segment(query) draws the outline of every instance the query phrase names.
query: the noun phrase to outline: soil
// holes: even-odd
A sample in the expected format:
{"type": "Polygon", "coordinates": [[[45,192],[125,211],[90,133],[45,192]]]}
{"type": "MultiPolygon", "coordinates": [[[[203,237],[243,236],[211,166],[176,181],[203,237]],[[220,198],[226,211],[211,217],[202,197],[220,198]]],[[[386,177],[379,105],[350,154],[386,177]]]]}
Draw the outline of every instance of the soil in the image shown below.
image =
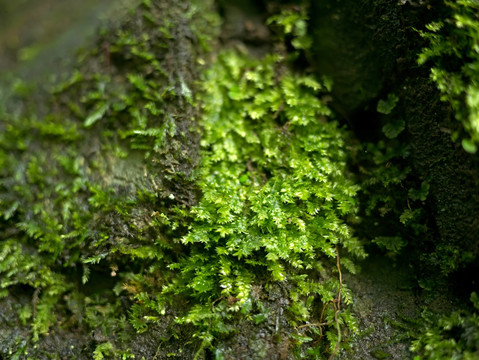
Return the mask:
{"type": "Polygon", "coordinates": [[[394,360],[411,359],[415,356],[409,350],[412,336],[420,326],[420,313],[425,306],[432,311],[450,313],[456,304],[452,293],[446,288],[436,289],[432,291],[425,291],[418,286],[415,272],[407,257],[392,259],[380,254],[369,256],[362,264],[362,272],[358,275],[345,274],[344,280],[354,294],[354,302],[351,306],[357,317],[360,331],[359,335],[350,339],[351,350],[341,352],[337,359],[360,360],[389,359],[394,360]]]}

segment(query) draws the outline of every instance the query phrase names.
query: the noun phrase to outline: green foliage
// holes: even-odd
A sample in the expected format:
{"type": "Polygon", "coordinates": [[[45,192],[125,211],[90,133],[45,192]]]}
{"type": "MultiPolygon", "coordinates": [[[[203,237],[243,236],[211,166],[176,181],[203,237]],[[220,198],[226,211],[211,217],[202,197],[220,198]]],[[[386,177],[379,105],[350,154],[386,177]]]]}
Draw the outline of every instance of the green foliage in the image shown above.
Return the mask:
{"type": "Polygon", "coordinates": [[[112,337],[94,350],[94,358],[132,358],[126,348],[134,330],[126,318],[126,309],[119,297],[129,293],[133,298],[143,291],[155,291],[169,272],[166,266],[180,249],[171,241],[182,234],[186,206],[194,201],[193,169],[196,161],[195,145],[197,137],[192,100],[194,61],[202,52],[176,45],[190,43],[190,22],[195,22],[195,30],[203,32],[203,39],[214,30],[205,26],[213,17],[193,16],[208,6],[208,1],[193,5],[184,15],[185,6],[173,3],[166,11],[158,2],[140,5],[125,24],[101,37],[95,49],[84,56],[73,73],[49,89],[41,108],[27,96],[33,89],[17,82],[11,99],[1,103],[0,166],[0,296],[7,297],[16,287],[33,291],[32,306],[21,306],[19,314],[20,321],[32,331],[21,351],[38,346],[37,342],[54,327],[60,332],[71,327],[85,332],[94,331],[112,337]],[[178,62],[170,60],[179,57],[183,58],[178,62]]]}
{"type": "Polygon", "coordinates": [[[22,321],[26,321],[34,315],[32,323],[33,340],[38,340],[39,335],[48,331],[49,327],[57,321],[52,310],[62,294],[71,289],[72,285],[65,283],[63,276],[52,271],[48,268],[45,268],[44,264],[47,260],[37,255],[32,255],[25,251],[24,247],[15,240],[6,240],[0,243],[0,294],[7,295],[6,290],[11,287],[17,285],[27,285],[36,289],[33,305],[33,310],[28,307],[22,309],[20,315],[22,321]]]}
{"type": "Polygon", "coordinates": [[[408,197],[412,200],[415,201],[419,200],[420,201],[425,201],[429,193],[429,189],[430,187],[428,182],[424,181],[423,181],[419,189],[415,189],[413,188],[409,189],[408,193],[408,197]]]}
{"type": "Polygon", "coordinates": [[[93,359],[96,360],[101,360],[105,359],[105,355],[108,356],[113,355],[113,346],[110,342],[107,342],[97,345],[93,353],[93,359]]]}
{"type": "Polygon", "coordinates": [[[389,94],[386,100],[379,100],[378,104],[377,105],[377,110],[379,113],[388,115],[392,112],[396,105],[399,100],[398,96],[394,94],[389,94]]]}
{"type": "MultiPolygon", "coordinates": [[[[34,342],[54,327],[81,327],[100,336],[92,358],[129,358],[128,334],[147,331],[149,324],[164,322],[167,315],[178,314],[175,325],[194,330],[192,340],[199,358],[205,348],[213,348],[219,339],[238,330],[232,325],[241,318],[260,326],[266,323],[273,310],[253,293],[254,285],[266,288],[279,284],[284,287],[290,327],[296,329],[292,339],[299,357],[336,353],[345,335],[358,330],[353,316],[340,305],[351,303],[351,294],[341,279],[341,267],[354,272],[356,259],[366,255],[346,222],[356,220],[358,188],[347,171],[346,132],[328,118],[332,113],[319,98],[331,85],[287,70],[288,62],[273,54],[259,61],[231,52],[222,52],[202,80],[201,96],[195,100],[195,85],[191,76],[195,64],[188,62],[188,45],[191,31],[176,16],[195,22],[192,31],[200,33],[202,17],[195,16],[195,6],[184,15],[180,7],[171,6],[166,12],[153,1],[144,1],[131,23],[100,39],[101,49],[87,55],[77,71],[51,89],[51,111],[43,117],[31,115],[28,111],[4,119],[4,130],[0,136],[0,214],[3,219],[0,244],[0,294],[6,297],[14,285],[32,287],[35,299],[32,307],[22,307],[18,316],[31,327],[34,342]],[[201,165],[195,173],[197,134],[194,105],[197,99],[202,103],[201,165]],[[327,340],[315,348],[301,348],[301,344],[319,336],[327,340]],[[121,302],[119,296],[129,297],[130,307],[121,302]],[[320,324],[312,323],[322,307],[320,324]]],[[[297,50],[309,47],[304,10],[285,12],[269,21],[279,26],[297,50]]]]}
{"type": "Polygon", "coordinates": [[[386,123],[382,128],[383,133],[384,133],[387,138],[392,139],[396,138],[405,128],[405,122],[404,120],[400,118],[386,123]]]}
{"type": "Polygon", "coordinates": [[[95,347],[95,349],[93,352],[93,360],[115,359],[124,360],[131,359],[135,359],[135,356],[128,350],[123,351],[121,350],[117,350],[114,345],[110,342],[103,342],[95,347]]]}
{"type": "MultiPolygon", "coordinates": [[[[427,230],[424,206],[429,190],[429,184],[424,180],[417,189],[417,181],[411,178],[411,170],[406,161],[409,155],[409,148],[405,143],[401,142],[389,133],[385,130],[385,134],[389,139],[380,140],[377,144],[365,143],[357,158],[361,174],[361,197],[363,208],[363,219],[360,232],[364,232],[368,237],[372,238],[372,242],[382,249],[390,256],[398,255],[409,243],[416,244],[418,236],[423,236],[427,230]]],[[[385,126],[393,133],[398,122],[396,114],[385,126]]]]}
{"type": "MultiPolygon", "coordinates": [[[[455,1],[445,1],[451,12],[450,16],[443,20],[426,25],[427,31],[419,32],[429,42],[429,46],[422,50],[418,60],[419,64],[430,63],[431,69],[431,77],[436,83],[442,94],[441,99],[450,103],[455,112],[457,120],[461,122],[468,136],[462,139],[462,144],[465,150],[471,153],[476,153],[479,140],[479,87],[478,83],[479,75],[479,3],[474,0],[459,0],[455,1]]],[[[460,133],[456,132],[453,137],[458,138],[460,133]]]]}
{"type": "Polygon", "coordinates": [[[372,242],[379,246],[380,248],[384,249],[388,252],[395,254],[397,254],[407,245],[407,241],[402,238],[404,237],[398,236],[378,236],[374,238],[373,237],[372,242]]]}
{"type": "Polygon", "coordinates": [[[391,92],[385,100],[382,99],[378,101],[377,108],[376,107],[377,112],[384,115],[389,115],[386,117],[387,121],[382,128],[384,135],[389,139],[393,139],[397,138],[400,133],[405,129],[405,120],[395,114],[395,116],[388,116],[393,114],[396,106],[399,101],[399,97],[391,92]]]}
{"type": "Polygon", "coordinates": [[[473,360],[479,358],[479,298],[476,293],[472,293],[471,300],[474,306],[474,311],[455,311],[448,315],[442,315],[434,314],[425,311],[422,316],[423,320],[418,334],[412,344],[411,350],[419,355],[414,357],[415,360],[428,359],[440,360],[453,359],[473,360]]]}
{"type": "MultiPolygon", "coordinates": [[[[179,323],[192,323],[198,328],[194,335],[202,341],[201,349],[212,346],[216,336],[233,331],[228,321],[238,313],[249,314],[252,310],[252,285],[261,281],[289,283],[291,303],[289,308],[292,325],[298,325],[310,319],[315,299],[323,304],[332,302],[340,290],[340,285],[334,273],[338,244],[343,250],[341,256],[345,266],[352,263],[347,258],[365,257],[364,252],[343,219],[348,216],[355,216],[357,187],[346,175],[346,154],[344,150],[345,133],[333,122],[325,121],[330,111],[316,96],[325,87],[312,78],[300,76],[287,72],[280,76],[275,72],[281,64],[279,57],[269,56],[259,61],[230,52],[220,53],[217,61],[208,71],[203,82],[203,112],[202,163],[199,184],[203,194],[201,200],[191,211],[192,222],[188,233],[181,241],[188,249],[178,262],[169,266],[177,272],[175,280],[166,287],[157,303],[161,304],[180,294],[197,302],[188,313],[178,319],[179,323]],[[319,272],[317,280],[310,277],[310,271],[319,272]]],[[[336,346],[338,330],[333,326],[327,332],[332,352],[336,346]]],[[[351,320],[342,312],[339,324],[351,326],[351,320]]],[[[264,311],[252,315],[255,322],[261,321],[264,311]]],[[[329,308],[326,315],[330,321],[334,318],[334,311],[329,308]]]]}
{"type": "Polygon", "coordinates": [[[272,16],[267,20],[267,24],[278,30],[278,34],[283,41],[285,40],[291,43],[292,47],[298,51],[305,50],[309,50],[312,44],[312,40],[308,32],[308,18],[307,9],[305,6],[301,6],[294,9],[286,9],[277,14],[272,16]]]}

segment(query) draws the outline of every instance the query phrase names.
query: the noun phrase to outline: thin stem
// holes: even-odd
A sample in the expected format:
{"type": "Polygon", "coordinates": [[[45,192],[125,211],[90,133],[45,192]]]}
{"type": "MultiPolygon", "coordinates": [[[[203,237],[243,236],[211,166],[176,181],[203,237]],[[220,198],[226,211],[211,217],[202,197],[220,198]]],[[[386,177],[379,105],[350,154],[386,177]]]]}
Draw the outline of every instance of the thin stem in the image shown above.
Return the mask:
{"type": "Polygon", "coordinates": [[[310,327],[319,327],[331,325],[332,322],[331,321],[329,322],[315,323],[305,324],[297,327],[297,329],[305,328],[310,327]]]}
{"type": "Polygon", "coordinates": [[[334,317],[334,323],[335,321],[338,337],[337,343],[333,352],[329,358],[331,360],[336,356],[339,351],[342,338],[340,325],[339,324],[338,315],[341,309],[341,293],[343,284],[342,283],[342,274],[340,264],[339,248],[336,244],[336,250],[337,254],[336,259],[336,263],[339,274],[339,287],[338,294],[337,298],[333,301],[333,305],[335,310],[334,317]]]}

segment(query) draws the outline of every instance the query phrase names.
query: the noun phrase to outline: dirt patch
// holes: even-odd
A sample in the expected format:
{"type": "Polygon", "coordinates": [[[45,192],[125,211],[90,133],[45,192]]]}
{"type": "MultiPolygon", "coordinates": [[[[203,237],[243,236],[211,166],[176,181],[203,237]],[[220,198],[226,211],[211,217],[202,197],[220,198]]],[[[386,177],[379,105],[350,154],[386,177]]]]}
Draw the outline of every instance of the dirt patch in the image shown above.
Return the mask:
{"type": "Polygon", "coordinates": [[[454,307],[453,296],[447,289],[431,292],[424,291],[418,287],[415,273],[410,265],[406,256],[401,259],[393,260],[380,255],[373,255],[363,262],[361,274],[357,275],[345,274],[345,281],[354,294],[354,302],[352,306],[359,324],[360,334],[350,339],[351,350],[341,352],[340,359],[362,360],[385,359],[397,360],[414,358],[410,351],[411,336],[421,324],[417,322],[423,308],[427,306],[431,311],[450,312],[454,307]]]}

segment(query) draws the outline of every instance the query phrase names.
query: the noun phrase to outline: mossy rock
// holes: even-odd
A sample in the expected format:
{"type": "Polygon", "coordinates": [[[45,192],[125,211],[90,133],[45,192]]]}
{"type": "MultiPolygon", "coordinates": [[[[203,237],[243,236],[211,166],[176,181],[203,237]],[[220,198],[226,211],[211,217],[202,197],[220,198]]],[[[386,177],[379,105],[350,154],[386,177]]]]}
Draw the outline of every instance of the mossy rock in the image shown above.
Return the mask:
{"type": "MultiPolygon", "coordinates": [[[[211,12],[210,5],[202,1],[201,9],[190,4],[145,1],[137,7],[111,22],[93,44],[85,48],[73,70],[59,74],[53,86],[45,82],[36,86],[16,80],[10,98],[2,104],[1,165],[1,201],[2,215],[1,236],[2,308],[7,317],[2,317],[2,356],[6,358],[43,358],[48,353],[57,358],[130,357],[133,351],[141,357],[153,358],[158,349],[157,339],[171,331],[171,327],[153,329],[149,335],[138,335],[126,318],[133,299],[120,293],[133,274],[146,265],[139,260],[153,256],[149,262],[162,256],[162,248],[176,246],[167,242],[170,231],[158,222],[174,207],[187,208],[196,202],[195,168],[199,158],[197,112],[191,96],[199,72],[197,59],[203,54],[203,37],[216,30],[203,18],[193,21],[195,11],[211,12]]],[[[26,63],[19,73],[27,74],[29,70],[26,63]]],[[[157,272],[153,267],[148,272],[153,278],[157,272]]]]}
{"type": "Polygon", "coordinates": [[[94,47],[85,50],[69,75],[60,75],[53,86],[32,86],[16,80],[10,98],[2,108],[3,132],[0,140],[2,239],[0,246],[0,289],[7,308],[18,290],[25,302],[15,308],[8,331],[4,355],[40,357],[54,349],[55,356],[130,358],[206,357],[214,350],[218,356],[230,357],[243,346],[250,348],[244,358],[290,357],[290,352],[338,353],[343,332],[354,331],[355,322],[347,310],[339,311],[340,299],[351,301],[346,285],[341,283],[340,256],[344,267],[354,271],[353,257],[365,257],[360,243],[352,236],[346,220],[356,213],[356,188],[345,168],[347,155],[343,149],[347,133],[327,117],[331,112],[319,96],[328,88],[313,78],[292,73],[286,60],[274,53],[260,59],[233,50],[209,55],[205,52],[218,36],[218,20],[210,2],[183,3],[144,0],[126,17],[103,30],[94,47]],[[326,332],[328,341],[313,349],[301,344],[313,341],[303,333],[326,332]],[[315,325],[299,331],[298,324],[317,317],[319,304],[324,304],[319,318],[329,317],[328,325],[315,325]],[[215,64],[200,78],[203,66],[212,58],[215,64]],[[68,345],[58,341],[77,328],[68,345]],[[16,332],[20,330],[27,340],[18,343],[16,332]]]}
{"type": "Polygon", "coordinates": [[[406,170],[400,186],[394,190],[389,189],[383,197],[395,194],[404,200],[408,197],[400,187],[420,187],[427,182],[429,196],[424,200],[422,224],[427,227],[418,241],[411,239],[416,245],[415,250],[420,263],[441,270],[446,275],[473,265],[469,273],[474,272],[474,262],[478,255],[477,234],[479,230],[476,219],[479,215],[477,192],[477,157],[468,155],[459,145],[451,140],[451,135],[459,131],[451,106],[441,101],[441,95],[430,79],[429,70],[426,66],[418,67],[419,55],[427,43],[415,29],[423,29],[427,23],[451,17],[450,11],[441,0],[427,3],[420,1],[408,1],[400,2],[392,1],[329,1],[312,3],[310,12],[313,41],[313,61],[319,74],[331,76],[333,80],[333,107],[363,141],[379,141],[392,153],[401,147],[405,150],[388,164],[396,164],[403,169],[410,166],[412,171],[406,170]],[[389,98],[396,98],[395,106],[385,112],[381,105],[389,98]]]}

